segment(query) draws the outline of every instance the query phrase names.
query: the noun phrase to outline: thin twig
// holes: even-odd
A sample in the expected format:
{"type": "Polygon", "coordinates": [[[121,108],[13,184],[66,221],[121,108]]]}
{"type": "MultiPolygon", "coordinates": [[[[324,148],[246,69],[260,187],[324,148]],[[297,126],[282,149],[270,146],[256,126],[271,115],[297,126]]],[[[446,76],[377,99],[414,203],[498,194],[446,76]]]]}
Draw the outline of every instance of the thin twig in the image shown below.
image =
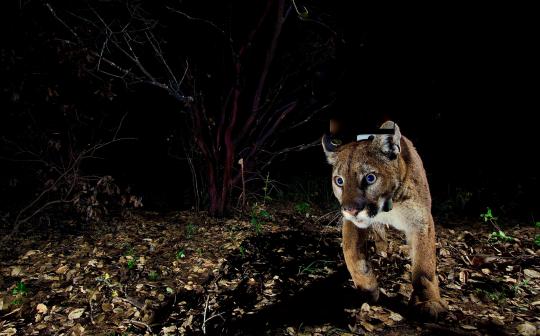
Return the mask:
{"type": "Polygon", "coordinates": [[[207,320],[206,315],[207,317],[208,306],[209,302],[210,294],[208,294],[207,297],[205,304],[205,307],[203,315],[203,322],[202,326],[203,334],[206,334],[206,324],[207,320]]]}
{"type": "Polygon", "coordinates": [[[52,7],[49,3],[46,3],[45,5],[49,10],[54,17],[67,29],[69,30],[71,34],[79,40],[80,39],[77,33],[64,21],[60,18],[52,7]]]}

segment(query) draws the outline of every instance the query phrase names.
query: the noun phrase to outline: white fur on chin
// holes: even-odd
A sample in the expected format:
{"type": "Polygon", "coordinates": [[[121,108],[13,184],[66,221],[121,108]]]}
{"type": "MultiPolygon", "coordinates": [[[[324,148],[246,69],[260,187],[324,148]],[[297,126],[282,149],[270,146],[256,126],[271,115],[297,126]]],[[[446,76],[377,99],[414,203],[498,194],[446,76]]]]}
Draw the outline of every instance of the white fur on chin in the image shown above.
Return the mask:
{"type": "Polygon", "coordinates": [[[369,228],[373,223],[373,219],[368,216],[367,215],[367,211],[363,210],[357,216],[353,216],[343,211],[342,210],[343,217],[345,220],[349,220],[350,221],[356,226],[359,228],[364,229],[369,228]]]}

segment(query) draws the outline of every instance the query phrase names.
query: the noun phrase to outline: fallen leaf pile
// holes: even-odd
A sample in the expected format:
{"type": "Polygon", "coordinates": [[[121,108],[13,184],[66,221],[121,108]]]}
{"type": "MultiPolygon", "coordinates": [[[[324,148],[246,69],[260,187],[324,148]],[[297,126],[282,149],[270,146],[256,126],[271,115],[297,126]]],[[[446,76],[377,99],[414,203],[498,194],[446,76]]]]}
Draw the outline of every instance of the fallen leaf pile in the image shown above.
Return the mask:
{"type": "Polygon", "coordinates": [[[166,335],[231,334],[327,335],[380,334],[390,335],[449,334],[465,335],[504,334],[536,335],[540,329],[540,250],[534,243],[534,227],[516,225],[506,229],[512,241],[494,241],[489,239],[490,227],[475,221],[456,223],[449,221],[439,223],[437,230],[437,250],[439,277],[442,296],[449,304],[449,312],[438,321],[419,322],[408,308],[407,301],[411,293],[409,248],[400,233],[388,229],[386,245],[379,242],[370,245],[372,265],[378,275],[382,299],[376,303],[364,303],[360,294],[354,290],[342,259],[339,226],[327,224],[322,216],[299,214],[283,209],[274,213],[257,231],[247,218],[221,220],[190,212],[164,216],[156,213],[144,212],[110,226],[72,234],[57,234],[43,239],[21,238],[0,258],[0,335],[37,334],[96,335],[166,335]]]}

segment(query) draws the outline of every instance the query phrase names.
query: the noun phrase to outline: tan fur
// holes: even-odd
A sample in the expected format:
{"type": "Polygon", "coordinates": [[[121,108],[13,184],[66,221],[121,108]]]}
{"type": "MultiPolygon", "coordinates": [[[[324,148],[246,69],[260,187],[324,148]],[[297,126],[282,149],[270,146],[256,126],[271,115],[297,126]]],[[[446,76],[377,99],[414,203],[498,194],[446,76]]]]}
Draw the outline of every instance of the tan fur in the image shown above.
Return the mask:
{"type": "Polygon", "coordinates": [[[438,314],[445,311],[447,306],[440,296],[436,273],[435,234],[434,224],[431,212],[431,198],[426,175],[422,162],[411,141],[401,135],[398,127],[392,122],[386,122],[381,128],[395,128],[395,135],[378,135],[372,140],[354,142],[334,148],[327,148],[323,138],[323,146],[328,160],[333,166],[332,182],[334,193],[342,206],[343,220],[343,250],[347,267],[357,288],[370,294],[371,298],[376,300],[379,294],[376,278],[368,263],[365,245],[368,229],[384,224],[392,226],[404,232],[411,247],[413,292],[409,303],[421,312],[436,318],[438,314]],[[377,177],[373,184],[367,184],[366,175],[371,173],[377,177]],[[391,200],[392,208],[389,212],[383,211],[385,202],[391,200]],[[341,187],[336,184],[336,179],[339,175],[344,182],[341,187]]]}

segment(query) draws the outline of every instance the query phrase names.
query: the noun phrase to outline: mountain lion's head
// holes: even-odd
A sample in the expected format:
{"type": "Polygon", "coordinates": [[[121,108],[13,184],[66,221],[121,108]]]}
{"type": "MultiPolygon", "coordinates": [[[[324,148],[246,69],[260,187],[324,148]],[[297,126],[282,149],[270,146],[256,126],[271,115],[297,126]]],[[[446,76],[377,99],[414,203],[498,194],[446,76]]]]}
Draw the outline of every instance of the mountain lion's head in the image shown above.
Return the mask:
{"type": "Polygon", "coordinates": [[[356,141],[342,145],[330,136],[326,135],[322,138],[322,143],[328,162],[333,166],[332,181],[333,192],[340,203],[343,216],[359,227],[369,227],[372,218],[382,211],[390,211],[392,207],[392,196],[399,186],[400,181],[404,178],[400,175],[400,162],[399,157],[401,149],[401,135],[398,127],[394,122],[388,121],[382,125],[380,129],[394,129],[394,134],[377,134],[366,140],[356,141]]]}

